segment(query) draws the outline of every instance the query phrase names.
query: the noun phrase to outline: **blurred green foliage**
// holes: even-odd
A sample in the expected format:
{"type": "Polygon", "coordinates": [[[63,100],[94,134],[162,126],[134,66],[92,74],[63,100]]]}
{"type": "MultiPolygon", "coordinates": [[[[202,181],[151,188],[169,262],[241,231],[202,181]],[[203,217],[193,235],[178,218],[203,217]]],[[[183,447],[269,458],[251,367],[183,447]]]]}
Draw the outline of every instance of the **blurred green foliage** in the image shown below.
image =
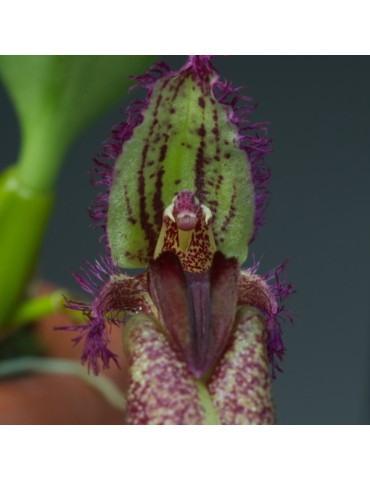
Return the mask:
{"type": "Polygon", "coordinates": [[[55,183],[66,151],[78,134],[105,111],[124,98],[130,83],[129,76],[140,74],[144,71],[153,58],[148,56],[0,56],[0,74],[11,98],[18,116],[21,132],[21,141],[19,159],[10,170],[2,173],[0,177],[0,326],[11,323],[13,311],[23,296],[34,268],[52,206],[55,183]]]}

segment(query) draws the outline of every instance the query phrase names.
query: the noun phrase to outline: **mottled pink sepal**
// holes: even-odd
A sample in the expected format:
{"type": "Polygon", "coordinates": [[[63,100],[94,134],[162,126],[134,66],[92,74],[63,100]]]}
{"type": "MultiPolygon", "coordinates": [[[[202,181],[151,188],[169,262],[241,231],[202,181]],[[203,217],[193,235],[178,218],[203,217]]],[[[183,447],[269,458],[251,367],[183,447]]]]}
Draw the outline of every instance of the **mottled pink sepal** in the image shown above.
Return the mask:
{"type": "Polygon", "coordinates": [[[171,346],[166,337],[154,320],[143,314],[138,314],[131,318],[124,330],[124,345],[128,356],[131,380],[128,395],[128,407],[126,423],[134,425],[162,425],[169,424],[176,425],[203,424],[203,412],[199,400],[199,394],[191,374],[186,365],[179,357],[177,353],[171,346]]]}
{"type": "Polygon", "coordinates": [[[237,326],[226,352],[219,362],[208,386],[213,405],[219,416],[222,424],[228,425],[263,424],[275,424],[275,413],[272,398],[269,365],[266,347],[266,334],[265,323],[256,309],[244,308],[238,311],[237,318],[237,326]]]}

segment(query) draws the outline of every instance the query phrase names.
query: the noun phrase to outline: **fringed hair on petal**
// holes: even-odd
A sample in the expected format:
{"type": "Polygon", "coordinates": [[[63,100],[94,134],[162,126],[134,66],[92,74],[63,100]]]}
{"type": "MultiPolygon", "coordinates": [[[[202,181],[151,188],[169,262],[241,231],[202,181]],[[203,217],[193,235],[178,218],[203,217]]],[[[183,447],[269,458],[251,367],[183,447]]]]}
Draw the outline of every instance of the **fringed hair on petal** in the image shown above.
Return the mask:
{"type": "Polygon", "coordinates": [[[274,295],[278,305],[278,311],[277,313],[287,319],[291,322],[293,322],[293,316],[292,312],[286,309],[284,305],[284,301],[292,294],[296,292],[294,288],[292,283],[288,283],[286,280],[281,278],[281,276],[285,271],[288,263],[288,259],[286,259],[278,266],[270,272],[263,276],[264,280],[268,283],[273,294],[274,295]]]}
{"type": "Polygon", "coordinates": [[[191,55],[188,60],[184,67],[181,69],[182,71],[191,68],[193,71],[198,82],[208,82],[212,75],[218,74],[216,70],[212,64],[213,55],[191,55]]]}
{"type": "Polygon", "coordinates": [[[114,263],[110,256],[105,256],[101,255],[100,258],[93,263],[86,260],[84,262],[85,267],[81,267],[82,274],[73,272],[73,276],[82,288],[88,293],[95,297],[98,295],[100,290],[112,275],[119,275],[121,272],[120,268],[114,263]]]}
{"type": "MultiPolygon", "coordinates": [[[[272,377],[276,378],[276,371],[282,371],[279,362],[283,361],[286,350],[282,338],[281,322],[285,320],[293,321],[293,313],[285,307],[285,300],[292,294],[296,292],[293,285],[282,278],[282,274],[285,272],[288,261],[287,259],[278,266],[266,274],[260,277],[267,285],[270,292],[276,303],[276,308],[262,310],[266,317],[266,326],[268,335],[267,344],[268,355],[272,368],[272,377]]],[[[255,275],[260,265],[260,261],[255,261],[251,268],[247,269],[248,273],[255,275]]]]}
{"type": "Polygon", "coordinates": [[[69,308],[80,310],[87,316],[88,320],[86,323],[78,325],[72,325],[60,327],[56,327],[55,330],[73,331],[79,334],[71,340],[74,347],[84,339],[83,349],[81,357],[82,364],[87,363],[90,372],[90,368],[96,376],[100,371],[99,361],[100,359],[104,368],[109,368],[111,359],[119,367],[117,359],[117,355],[112,352],[108,347],[109,341],[109,336],[106,322],[102,316],[92,316],[90,305],[74,302],[66,299],[66,306],[69,308]]]}
{"type": "MultiPolygon", "coordinates": [[[[84,343],[81,359],[83,364],[87,363],[89,370],[91,369],[97,375],[99,371],[99,358],[102,362],[103,368],[108,368],[112,359],[118,366],[117,357],[108,347],[109,342],[108,325],[119,324],[118,318],[114,316],[107,318],[98,309],[94,308],[94,301],[92,304],[73,300],[64,297],[65,301],[65,306],[70,309],[82,312],[85,315],[87,322],[82,324],[57,327],[54,329],[59,330],[78,332],[78,335],[72,339],[73,345],[77,345],[83,339],[84,343]]],[[[74,278],[85,291],[97,299],[101,290],[112,275],[116,275],[120,273],[119,269],[108,256],[106,257],[101,256],[99,260],[94,263],[85,261],[85,267],[81,268],[83,274],[77,273],[73,273],[74,278]]]]}
{"type": "MultiPolygon", "coordinates": [[[[99,260],[94,263],[84,260],[84,267],[81,267],[81,273],[72,272],[72,275],[81,287],[85,291],[95,298],[99,296],[100,291],[107,282],[111,276],[120,274],[121,272],[118,266],[112,261],[110,257],[101,255],[99,260]]],[[[80,311],[89,318],[91,315],[91,303],[76,301],[64,297],[66,307],[73,310],[80,311]]],[[[66,327],[67,330],[70,327],[66,327]]]]}
{"type": "Polygon", "coordinates": [[[254,230],[250,243],[254,240],[257,230],[263,225],[269,192],[268,185],[271,175],[270,168],[266,166],[265,156],[271,152],[271,140],[268,136],[268,128],[269,122],[256,122],[252,123],[248,117],[257,108],[257,104],[253,104],[253,98],[240,94],[241,87],[234,87],[229,81],[222,81],[218,78],[213,86],[213,92],[218,102],[223,105],[229,108],[229,120],[237,127],[239,135],[239,147],[246,152],[250,163],[251,173],[254,189],[254,201],[255,207],[254,230]]]}
{"type": "Polygon", "coordinates": [[[123,151],[124,145],[132,136],[135,128],[143,122],[144,116],[144,112],[148,107],[154,86],[158,80],[173,73],[169,67],[163,62],[157,62],[147,70],[145,74],[132,77],[136,84],[131,87],[130,91],[135,88],[140,87],[146,89],[145,100],[133,100],[126,109],[126,120],[114,126],[109,139],[103,143],[102,151],[94,158],[94,166],[90,173],[91,182],[94,186],[103,190],[99,193],[89,211],[95,226],[102,228],[103,233],[100,239],[104,241],[108,253],[110,253],[106,230],[107,218],[110,190],[112,184],[115,165],[116,161],[123,151]]]}
{"type": "MultiPolygon", "coordinates": [[[[250,241],[252,242],[258,229],[263,225],[267,199],[269,193],[267,185],[271,175],[270,169],[266,166],[265,157],[271,150],[270,145],[271,141],[267,136],[267,130],[268,122],[252,123],[248,117],[255,109],[257,105],[253,103],[253,99],[240,93],[241,87],[235,87],[227,81],[221,81],[217,71],[212,64],[212,55],[195,55],[189,57],[188,61],[181,70],[192,68],[196,76],[200,82],[205,81],[213,74],[216,78],[212,87],[216,100],[229,109],[229,121],[236,125],[239,135],[239,147],[245,151],[249,159],[254,190],[255,215],[254,224],[254,233],[250,241]]],[[[102,152],[95,157],[94,161],[95,165],[91,173],[93,186],[102,188],[102,192],[98,194],[94,203],[90,209],[90,214],[95,224],[103,229],[102,237],[109,253],[109,247],[106,234],[106,226],[110,187],[112,183],[115,162],[122,152],[125,144],[132,136],[135,128],[142,123],[144,111],[148,108],[153,89],[158,80],[175,74],[165,62],[157,62],[146,71],[143,75],[132,77],[136,83],[129,90],[139,87],[146,89],[145,100],[132,100],[126,111],[126,121],[121,122],[112,129],[111,136],[103,145],[102,152]]]]}
{"type": "MultiPolygon", "coordinates": [[[[80,311],[87,317],[87,322],[82,324],[63,326],[53,328],[59,330],[77,332],[77,336],[71,339],[74,347],[83,340],[83,349],[81,357],[82,364],[87,363],[90,372],[90,368],[96,376],[99,372],[99,359],[101,360],[104,368],[109,368],[110,360],[113,360],[118,367],[117,355],[112,352],[108,347],[109,341],[109,336],[106,321],[102,316],[93,316],[91,309],[91,305],[83,302],[78,302],[65,298],[65,306],[71,309],[80,311]]],[[[109,323],[115,323],[113,318],[109,323]]]]}

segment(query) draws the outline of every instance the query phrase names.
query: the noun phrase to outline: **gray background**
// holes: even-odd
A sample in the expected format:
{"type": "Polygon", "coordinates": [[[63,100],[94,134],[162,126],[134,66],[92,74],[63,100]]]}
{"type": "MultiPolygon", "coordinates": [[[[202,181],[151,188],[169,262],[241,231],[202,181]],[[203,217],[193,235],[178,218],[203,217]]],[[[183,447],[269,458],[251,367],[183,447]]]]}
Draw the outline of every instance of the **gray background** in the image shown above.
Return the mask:
{"type": "MultiPolygon", "coordinates": [[[[271,196],[266,222],[251,250],[258,258],[262,257],[261,272],[267,271],[289,256],[289,279],[296,285],[297,293],[288,305],[295,313],[295,325],[284,324],[284,338],[288,352],[281,373],[274,384],[279,424],[347,424],[370,423],[369,276],[369,223],[370,187],[369,137],[370,77],[369,57],[283,57],[231,56],[216,59],[215,64],[222,75],[237,85],[247,85],[246,92],[260,102],[252,120],[270,120],[274,152],[267,158],[272,169],[271,196]]],[[[87,174],[93,157],[109,134],[111,126],[120,120],[120,104],[83,133],[70,149],[58,182],[56,207],[45,240],[40,268],[43,276],[56,284],[75,287],[70,271],[78,269],[82,259],[93,259],[99,251],[98,233],[90,228],[90,220],[86,211],[94,196],[87,174]]],[[[2,169],[16,159],[19,145],[19,131],[14,113],[2,86],[0,86],[0,165],[2,169]]],[[[173,68],[180,67],[186,57],[162,57],[173,68]]]]}

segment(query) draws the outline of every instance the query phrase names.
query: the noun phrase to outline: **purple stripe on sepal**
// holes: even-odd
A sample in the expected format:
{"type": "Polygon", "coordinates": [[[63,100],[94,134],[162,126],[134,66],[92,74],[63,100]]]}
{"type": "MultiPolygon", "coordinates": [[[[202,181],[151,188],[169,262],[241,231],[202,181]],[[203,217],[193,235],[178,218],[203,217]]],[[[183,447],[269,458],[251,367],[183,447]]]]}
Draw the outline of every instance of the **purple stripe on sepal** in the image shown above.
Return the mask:
{"type": "Polygon", "coordinates": [[[143,122],[145,110],[148,108],[154,86],[158,80],[173,73],[167,65],[163,62],[157,62],[148,69],[146,73],[140,76],[132,77],[137,83],[130,88],[130,91],[135,88],[140,87],[144,88],[146,92],[144,100],[135,100],[131,102],[126,110],[126,120],[114,126],[112,129],[110,138],[103,145],[102,150],[94,159],[94,167],[90,173],[91,182],[95,188],[102,188],[101,194],[99,193],[89,211],[95,226],[102,228],[103,232],[101,238],[104,242],[108,253],[110,254],[110,250],[106,231],[107,227],[107,214],[109,202],[110,191],[113,179],[115,165],[116,161],[123,151],[124,145],[132,136],[135,128],[143,122]]]}
{"type": "MultiPolygon", "coordinates": [[[[265,162],[265,156],[271,152],[270,140],[267,135],[268,122],[251,122],[249,117],[256,107],[252,98],[241,94],[240,87],[233,87],[229,81],[222,81],[212,63],[212,55],[195,55],[189,57],[188,61],[180,71],[191,70],[199,84],[209,88],[209,79],[212,74],[215,78],[212,88],[216,101],[229,109],[228,120],[238,128],[238,134],[239,148],[247,154],[250,165],[254,191],[255,216],[254,221],[254,234],[248,243],[252,242],[258,229],[263,225],[268,193],[268,184],[271,174],[265,162]]],[[[132,78],[138,83],[129,90],[140,86],[146,90],[145,99],[132,101],[126,111],[126,120],[112,128],[111,138],[104,143],[102,151],[94,160],[95,166],[92,171],[91,176],[93,185],[103,189],[97,196],[93,205],[90,209],[90,214],[95,224],[103,229],[102,239],[104,239],[108,254],[110,250],[106,232],[107,214],[110,191],[113,179],[115,163],[122,152],[125,144],[131,138],[136,127],[143,122],[145,110],[148,108],[153,90],[158,80],[165,78],[170,78],[179,73],[173,71],[163,62],[158,62],[149,68],[145,74],[132,78]]]]}
{"type": "Polygon", "coordinates": [[[235,315],[237,298],[238,264],[235,259],[226,259],[222,253],[216,251],[210,271],[200,273],[194,273],[184,272],[177,256],[169,251],[163,253],[149,265],[148,280],[150,293],[161,315],[162,321],[181,353],[189,368],[195,377],[200,378],[213,367],[225,348],[231,332],[235,315]]]}
{"type": "Polygon", "coordinates": [[[240,94],[241,87],[235,87],[229,82],[220,80],[218,77],[213,86],[213,92],[216,98],[217,102],[230,108],[229,121],[235,125],[238,129],[239,138],[239,148],[247,154],[250,165],[254,192],[254,203],[255,207],[254,226],[254,232],[248,243],[252,243],[259,228],[263,225],[269,192],[268,188],[268,184],[271,177],[271,172],[265,161],[265,156],[271,152],[271,140],[268,136],[268,128],[269,122],[251,122],[248,117],[253,113],[258,104],[253,104],[253,98],[240,94]]]}
{"type": "Polygon", "coordinates": [[[254,232],[248,243],[252,243],[259,228],[263,225],[269,192],[268,188],[268,184],[271,177],[271,172],[265,161],[265,156],[271,152],[271,140],[268,136],[268,128],[269,122],[251,122],[249,116],[253,113],[257,106],[252,97],[247,96],[240,93],[241,87],[234,87],[230,82],[221,80],[217,71],[212,64],[213,55],[195,55],[189,57],[188,63],[181,70],[192,69],[198,82],[198,83],[206,85],[212,75],[216,77],[212,87],[212,91],[218,103],[229,108],[228,120],[237,127],[238,131],[239,148],[247,154],[250,165],[254,192],[255,215],[254,220],[254,232]]]}

